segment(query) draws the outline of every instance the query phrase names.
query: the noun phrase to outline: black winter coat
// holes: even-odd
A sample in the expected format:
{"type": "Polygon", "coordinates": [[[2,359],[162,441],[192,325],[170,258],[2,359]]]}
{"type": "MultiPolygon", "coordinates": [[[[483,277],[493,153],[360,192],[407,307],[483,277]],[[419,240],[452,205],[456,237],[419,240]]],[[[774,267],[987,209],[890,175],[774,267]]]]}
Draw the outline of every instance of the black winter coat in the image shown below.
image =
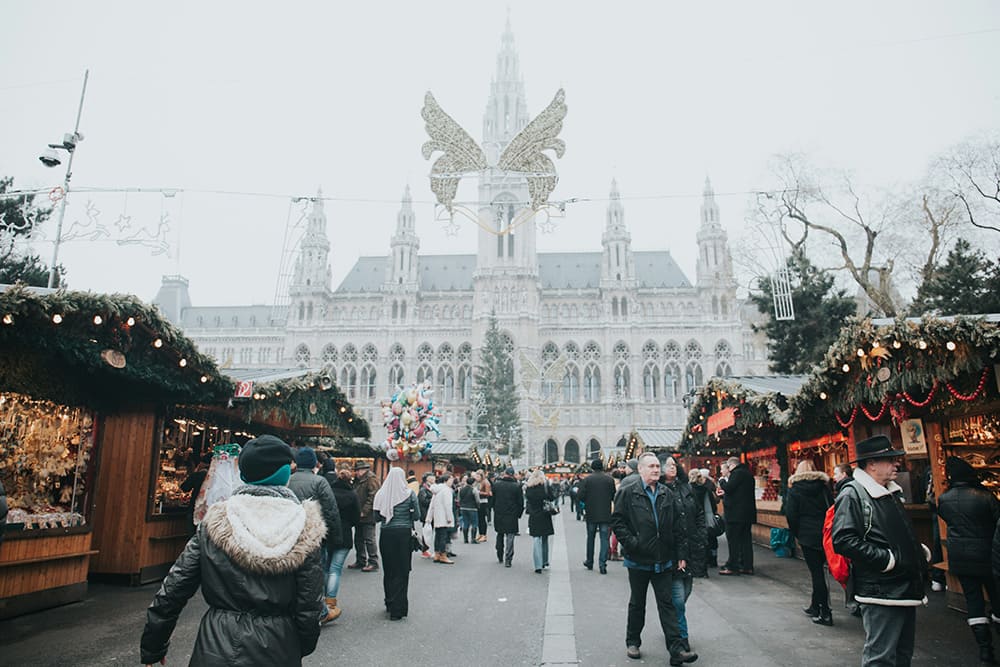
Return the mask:
{"type": "Polygon", "coordinates": [[[801,546],[816,549],[822,549],[822,530],[827,509],[834,503],[829,484],[829,478],[825,473],[818,471],[809,471],[792,475],[788,481],[789,488],[785,500],[785,512],[790,534],[797,539],[801,546]]]}
{"type": "Polygon", "coordinates": [[[581,481],[577,495],[577,501],[584,503],[586,521],[590,523],[609,523],[611,519],[611,507],[616,491],[614,480],[609,474],[602,472],[593,472],[581,481]]]}
{"type": "Polygon", "coordinates": [[[723,504],[726,523],[753,523],[757,522],[755,491],[755,480],[746,464],[740,463],[730,471],[728,480],[720,480],[719,485],[724,491],[723,504]]]}
{"type": "Polygon", "coordinates": [[[547,483],[527,487],[524,493],[526,509],[528,516],[528,522],[529,536],[548,536],[554,534],[552,516],[542,508],[545,499],[553,499],[555,495],[547,483]]]}
{"type": "Polygon", "coordinates": [[[859,602],[900,606],[918,606],[925,600],[922,576],[926,569],[926,557],[915,536],[912,523],[902,503],[901,489],[893,483],[891,490],[881,486],[863,471],[858,469],[853,480],[844,486],[835,501],[835,511],[832,528],[832,540],[834,551],[851,559],[851,572],[848,584],[848,594],[859,602]],[[883,573],[891,565],[891,570],[883,573]]]}
{"type": "Polygon", "coordinates": [[[334,472],[324,475],[331,488],[336,499],[338,511],[340,517],[341,539],[338,549],[343,548],[350,548],[353,544],[353,534],[352,529],[358,525],[360,518],[360,509],[357,496],[350,483],[340,479],[334,472]]]}
{"type": "Polygon", "coordinates": [[[687,537],[683,522],[676,514],[677,502],[669,489],[661,483],[657,485],[655,521],[652,504],[642,484],[638,483],[620,488],[614,499],[614,509],[611,516],[611,527],[617,537],[626,558],[642,565],[655,565],[674,560],[686,560],[690,557],[687,537]]]}
{"type": "Polygon", "coordinates": [[[425,522],[433,495],[428,486],[422,485],[417,495],[420,517],[421,522],[425,522]]]}
{"type": "Polygon", "coordinates": [[[687,534],[689,555],[687,559],[687,571],[691,576],[702,577],[707,576],[707,532],[705,520],[704,498],[697,493],[693,485],[686,480],[686,475],[682,472],[673,482],[666,485],[674,494],[678,512],[678,516],[682,518],[684,528],[687,534]]]}
{"type": "Polygon", "coordinates": [[[991,542],[997,523],[1000,519],[1000,502],[986,489],[966,483],[955,483],[938,499],[937,508],[938,515],[947,525],[948,570],[957,575],[988,577],[991,572],[991,542]]]}
{"type": "Polygon", "coordinates": [[[190,663],[199,667],[301,665],[301,658],[313,652],[320,634],[319,619],[324,591],[320,551],[326,528],[317,502],[309,500],[301,503],[286,487],[242,486],[228,500],[214,504],[163,582],[147,612],[147,619],[141,641],[141,663],[156,663],[167,654],[170,636],[188,599],[200,588],[209,608],[201,620],[190,663]]]}
{"type": "Polygon", "coordinates": [[[291,475],[287,487],[301,500],[314,499],[319,503],[327,530],[324,546],[330,552],[339,547],[350,545],[351,541],[342,545],[342,530],[336,498],[329,483],[325,477],[316,474],[309,470],[299,470],[291,475]]]}
{"type": "Polygon", "coordinates": [[[497,479],[493,485],[494,509],[494,528],[496,532],[504,534],[517,533],[519,528],[518,522],[524,511],[524,498],[520,483],[513,478],[504,476],[497,479]]]}

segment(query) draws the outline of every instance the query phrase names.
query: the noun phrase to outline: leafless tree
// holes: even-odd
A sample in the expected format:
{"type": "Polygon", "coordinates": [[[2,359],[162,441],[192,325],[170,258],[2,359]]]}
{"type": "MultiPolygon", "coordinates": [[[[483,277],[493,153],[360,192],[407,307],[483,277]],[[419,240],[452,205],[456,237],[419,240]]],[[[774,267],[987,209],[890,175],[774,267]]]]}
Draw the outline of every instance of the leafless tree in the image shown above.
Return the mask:
{"type": "Polygon", "coordinates": [[[864,293],[874,309],[887,316],[894,316],[902,311],[905,304],[894,283],[901,275],[919,285],[947,252],[962,218],[958,200],[949,192],[926,183],[890,191],[861,190],[849,173],[819,170],[808,163],[803,155],[776,155],[772,164],[775,181],[773,189],[759,193],[747,221],[753,226],[772,230],[790,250],[807,249],[817,264],[846,274],[864,293]]]}
{"type": "Polygon", "coordinates": [[[947,190],[959,203],[968,222],[978,228],[1000,233],[1000,136],[992,135],[963,142],[941,156],[933,166],[933,172],[947,190]]]}

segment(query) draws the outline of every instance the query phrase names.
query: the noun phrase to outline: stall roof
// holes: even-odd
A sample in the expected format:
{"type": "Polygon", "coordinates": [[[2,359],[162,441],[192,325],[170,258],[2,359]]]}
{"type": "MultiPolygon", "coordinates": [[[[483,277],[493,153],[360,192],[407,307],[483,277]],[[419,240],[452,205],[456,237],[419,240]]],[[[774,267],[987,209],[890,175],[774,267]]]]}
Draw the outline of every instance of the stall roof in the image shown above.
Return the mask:
{"type": "Polygon", "coordinates": [[[439,455],[450,456],[470,456],[475,447],[473,441],[439,440],[432,443],[431,455],[435,456],[439,455]]]}
{"type": "Polygon", "coordinates": [[[634,431],[646,449],[677,449],[682,440],[683,434],[683,429],[679,427],[677,428],[660,428],[638,429],[634,431]]]}
{"type": "Polygon", "coordinates": [[[725,379],[738,383],[748,390],[758,394],[781,394],[787,398],[796,395],[809,379],[809,375],[773,375],[771,376],[732,376],[725,379]]]}

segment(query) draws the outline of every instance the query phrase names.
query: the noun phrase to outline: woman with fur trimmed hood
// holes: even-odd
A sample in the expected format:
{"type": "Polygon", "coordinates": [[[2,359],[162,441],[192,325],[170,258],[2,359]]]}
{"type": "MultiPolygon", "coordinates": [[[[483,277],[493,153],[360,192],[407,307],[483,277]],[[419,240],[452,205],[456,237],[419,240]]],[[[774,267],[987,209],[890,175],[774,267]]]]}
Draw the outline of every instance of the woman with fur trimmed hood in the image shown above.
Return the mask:
{"type": "Polygon", "coordinates": [[[320,631],[319,618],[324,593],[320,546],[327,529],[318,504],[312,500],[300,501],[285,485],[291,475],[292,449],[276,436],[264,435],[247,442],[238,459],[241,478],[245,483],[228,500],[213,505],[167,576],[147,611],[147,620],[141,642],[141,661],[146,664],[163,662],[180,612],[200,586],[209,608],[201,621],[190,664],[199,666],[232,665],[301,665],[301,659],[314,651],[320,631]]]}
{"type": "Polygon", "coordinates": [[[789,478],[784,510],[791,535],[798,540],[812,579],[812,594],[810,607],[802,609],[816,624],[833,625],[831,609],[829,603],[829,593],[824,573],[826,559],[822,541],[823,525],[827,509],[833,502],[828,474],[815,470],[812,460],[803,460],[798,463],[795,473],[789,478]]]}

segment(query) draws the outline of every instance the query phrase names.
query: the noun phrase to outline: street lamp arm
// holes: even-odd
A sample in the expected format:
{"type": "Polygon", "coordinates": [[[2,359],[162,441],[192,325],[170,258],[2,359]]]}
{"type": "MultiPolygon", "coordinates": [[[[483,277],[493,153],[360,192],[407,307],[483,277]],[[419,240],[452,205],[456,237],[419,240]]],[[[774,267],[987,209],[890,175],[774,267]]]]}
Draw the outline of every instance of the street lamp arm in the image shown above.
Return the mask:
{"type": "MultiPolygon", "coordinates": [[[[53,250],[53,254],[49,273],[48,288],[54,288],[57,272],[58,257],[61,241],[62,230],[69,191],[70,181],[72,177],[72,164],[76,152],[74,143],[73,149],[63,146],[69,154],[63,187],[63,195],[61,199],[53,250]]],[[[89,74],[89,68],[85,73],[76,120],[72,137],[75,143],[83,139],[79,129],[89,74]]]]}

